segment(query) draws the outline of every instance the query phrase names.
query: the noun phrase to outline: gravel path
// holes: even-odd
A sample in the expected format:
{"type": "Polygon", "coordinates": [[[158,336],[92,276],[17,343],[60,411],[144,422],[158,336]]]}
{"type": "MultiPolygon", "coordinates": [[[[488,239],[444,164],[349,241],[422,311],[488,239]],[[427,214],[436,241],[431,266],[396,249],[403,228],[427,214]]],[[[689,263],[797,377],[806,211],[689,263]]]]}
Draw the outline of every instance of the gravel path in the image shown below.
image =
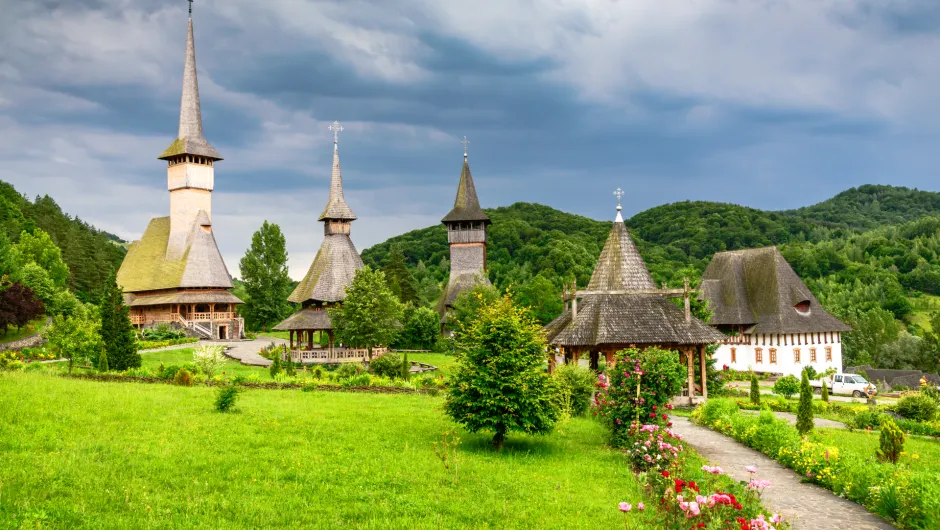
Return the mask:
{"type": "Polygon", "coordinates": [[[772,485],[763,491],[762,499],[769,510],[781,513],[796,530],[827,530],[842,528],[856,530],[890,529],[896,528],[877,516],[870,513],[862,506],[836,496],[829,491],[818,486],[801,482],[801,477],[768,457],[710,429],[691,423],[688,418],[673,416],[674,430],[683,436],[685,443],[692,447],[713,465],[718,465],[735,480],[750,480],[750,475],[744,468],[750,465],[757,465],[759,478],[770,481],[772,485]]]}

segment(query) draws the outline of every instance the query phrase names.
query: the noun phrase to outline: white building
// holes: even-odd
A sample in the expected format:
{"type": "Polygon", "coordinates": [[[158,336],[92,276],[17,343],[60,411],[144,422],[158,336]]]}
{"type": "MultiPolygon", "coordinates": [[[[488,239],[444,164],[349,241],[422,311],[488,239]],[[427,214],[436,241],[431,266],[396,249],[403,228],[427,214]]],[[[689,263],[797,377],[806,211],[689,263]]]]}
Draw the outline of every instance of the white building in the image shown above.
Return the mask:
{"type": "Polygon", "coordinates": [[[718,369],[778,373],[798,375],[807,364],[821,372],[831,367],[842,371],[842,332],[851,331],[849,327],[827,312],[800,279],[775,247],[760,248],[716,253],[703,275],[701,290],[713,313],[709,324],[730,335],[726,344],[721,345],[714,355],[718,369]]]}

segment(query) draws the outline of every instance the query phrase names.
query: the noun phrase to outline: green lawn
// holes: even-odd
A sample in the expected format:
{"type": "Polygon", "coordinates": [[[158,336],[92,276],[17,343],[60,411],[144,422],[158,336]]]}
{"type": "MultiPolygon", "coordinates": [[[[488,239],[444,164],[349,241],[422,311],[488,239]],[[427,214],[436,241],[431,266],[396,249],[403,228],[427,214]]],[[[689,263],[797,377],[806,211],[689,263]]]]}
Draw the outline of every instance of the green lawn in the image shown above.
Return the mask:
{"type": "MultiPolygon", "coordinates": [[[[142,361],[142,367],[154,370],[162,363],[166,366],[175,365],[182,365],[193,361],[193,348],[183,348],[177,349],[157,351],[145,353],[141,353],[142,361]]],[[[241,375],[246,376],[254,374],[261,378],[262,381],[271,381],[270,373],[267,368],[261,367],[245,366],[234,360],[229,360],[222,370],[231,375],[241,375]]]]}
{"type": "Polygon", "coordinates": [[[20,329],[13,327],[8,328],[5,333],[0,330],[0,343],[12,342],[32,335],[43,328],[46,320],[46,316],[41,316],[20,329]]]}
{"type": "MultiPolygon", "coordinates": [[[[879,448],[880,432],[857,431],[851,432],[835,429],[816,429],[810,435],[812,440],[828,445],[836,446],[845,451],[865,455],[874,455],[879,448]]],[[[940,473],[940,442],[928,438],[905,436],[904,453],[900,461],[901,464],[907,464],[921,472],[928,473],[940,473]]]]}
{"type": "Polygon", "coordinates": [[[906,318],[912,323],[918,325],[926,331],[931,331],[932,327],[930,324],[930,316],[932,312],[940,311],[940,296],[923,294],[917,297],[909,298],[914,309],[912,313],[906,318]]]}
{"type": "Polygon", "coordinates": [[[278,526],[376,528],[618,528],[624,523],[616,503],[642,494],[620,453],[604,448],[605,430],[593,419],[573,419],[548,437],[510,436],[502,453],[491,451],[488,436],[460,432],[458,479],[455,485],[434,453],[434,444],[451,424],[441,413],[442,399],[423,395],[385,395],[330,392],[247,390],[240,396],[236,414],[221,414],[213,411],[214,388],[72,380],[40,373],[0,373],[0,520],[15,528],[269,528],[278,526]]]}
{"type": "Polygon", "coordinates": [[[256,333],[257,337],[262,338],[267,337],[272,338],[276,338],[285,340],[289,340],[289,331],[271,331],[269,332],[260,332],[256,333]]]}

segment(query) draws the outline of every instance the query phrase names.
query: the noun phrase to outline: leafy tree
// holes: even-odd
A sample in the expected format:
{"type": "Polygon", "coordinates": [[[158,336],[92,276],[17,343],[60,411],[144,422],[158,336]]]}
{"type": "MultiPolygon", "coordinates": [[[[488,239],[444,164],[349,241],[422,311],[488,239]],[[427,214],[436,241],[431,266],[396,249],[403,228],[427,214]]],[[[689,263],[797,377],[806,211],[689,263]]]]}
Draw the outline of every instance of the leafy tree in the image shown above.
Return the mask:
{"type": "Polygon", "coordinates": [[[900,332],[900,326],[893,314],[886,310],[879,308],[874,308],[867,311],[854,313],[846,316],[846,321],[853,328],[854,332],[845,334],[843,340],[844,364],[847,366],[870,363],[880,357],[882,348],[886,345],[897,340],[900,332]]]}
{"type": "Polygon", "coordinates": [[[18,283],[14,283],[0,292],[0,331],[5,334],[9,326],[15,326],[19,329],[26,325],[45,311],[42,301],[38,299],[28,287],[18,283]]]}
{"type": "Polygon", "coordinates": [[[383,270],[390,289],[398,298],[403,304],[415,304],[419,302],[418,284],[411,272],[407,267],[406,259],[400,246],[396,244],[389,253],[387,262],[383,270]]]}
{"type": "Polygon", "coordinates": [[[432,309],[425,307],[414,308],[409,306],[404,310],[405,320],[404,327],[394,342],[400,347],[415,349],[431,349],[440,334],[440,316],[432,309]]]}
{"type": "Polygon", "coordinates": [[[48,342],[49,348],[61,358],[69,359],[68,369],[71,374],[74,363],[97,359],[103,347],[99,331],[100,323],[92,307],[83,307],[79,313],[73,316],[58,315],[53,318],[52,323],[41,331],[43,336],[48,342]]]}
{"type": "Polygon", "coordinates": [[[278,323],[291,312],[291,306],[286,300],[290,293],[291,283],[287,268],[288,256],[286,249],[286,241],[278,225],[264,221],[263,225],[253,234],[251,245],[240,262],[240,269],[245,291],[248,295],[242,310],[245,317],[255,328],[267,331],[269,327],[278,323]]]}
{"type": "Polygon", "coordinates": [[[61,250],[56,246],[49,234],[37,228],[32,234],[24,231],[20,236],[19,241],[14,245],[13,252],[21,267],[33,262],[47,272],[55,287],[60,289],[66,287],[69,275],[69,270],[62,258],[61,250]]]}
{"type": "Polygon", "coordinates": [[[529,309],[534,318],[544,325],[551,321],[563,311],[563,302],[560,296],[560,288],[552,283],[546,276],[540,274],[532,278],[515,288],[511,289],[513,299],[516,304],[529,309]]]}
{"type": "Polygon", "coordinates": [[[328,309],[336,337],[340,342],[359,348],[367,348],[370,361],[373,347],[377,345],[389,345],[398,333],[403,312],[402,305],[388,286],[384,273],[367,266],[358,271],[346,289],[346,297],[340,307],[328,309]]]}
{"type": "Polygon", "coordinates": [[[112,272],[107,281],[99,300],[100,322],[100,334],[109,367],[114,370],[119,371],[140,367],[142,363],[142,359],[138,352],[134,329],[130,321],[128,308],[125,304],[123,294],[116,282],[116,275],[112,272]]]}
{"type": "Polygon", "coordinates": [[[447,327],[455,332],[473,323],[483,306],[487,304],[491,304],[500,299],[498,291],[492,286],[484,284],[477,284],[473,288],[463,292],[458,295],[447,315],[447,327]]]}
{"type": "Polygon", "coordinates": [[[787,399],[800,392],[800,381],[794,375],[787,375],[782,377],[776,381],[773,387],[773,392],[783,396],[787,399]]]}
{"type": "Polygon", "coordinates": [[[55,285],[48,272],[39,265],[34,262],[28,262],[23,265],[19,266],[18,281],[29,288],[50,310],[54,308],[57,293],[61,292],[55,285]]]}
{"type": "Polygon", "coordinates": [[[488,431],[494,433],[493,444],[498,449],[502,448],[506,434],[513,431],[540,434],[550,433],[561,412],[554,400],[555,387],[542,368],[544,358],[545,342],[539,324],[523,309],[516,307],[507,296],[481,305],[476,318],[468,322],[456,332],[457,357],[445,406],[446,412],[454,421],[463,425],[471,432],[488,431]]]}
{"type": "MultiPolygon", "coordinates": [[[[0,283],[7,281],[18,271],[18,267],[12,253],[12,246],[9,239],[6,234],[0,231],[0,283]]],[[[0,200],[4,200],[1,196],[0,200]]]]}
{"type": "Polygon", "coordinates": [[[813,391],[807,374],[804,370],[802,374],[802,378],[800,386],[800,397],[797,416],[797,422],[796,426],[798,431],[804,435],[814,428],[812,401],[812,397],[813,391]]]}
{"type": "Polygon", "coordinates": [[[756,405],[760,405],[761,401],[760,392],[758,381],[755,373],[752,372],[750,380],[750,390],[749,397],[751,402],[756,405]]]}

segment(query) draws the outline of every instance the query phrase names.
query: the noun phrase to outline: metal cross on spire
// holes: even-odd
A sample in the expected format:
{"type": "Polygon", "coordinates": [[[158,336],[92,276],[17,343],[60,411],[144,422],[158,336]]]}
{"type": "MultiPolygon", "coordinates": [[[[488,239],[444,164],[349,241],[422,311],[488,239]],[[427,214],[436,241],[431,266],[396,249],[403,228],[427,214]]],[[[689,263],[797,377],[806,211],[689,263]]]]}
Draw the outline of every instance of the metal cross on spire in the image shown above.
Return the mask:
{"type": "Polygon", "coordinates": [[[189,13],[191,19],[192,12],[192,8],[193,0],[188,0],[189,6],[189,13]]]}
{"type": "Polygon", "coordinates": [[[613,195],[617,198],[618,202],[617,209],[618,211],[622,210],[622,206],[621,201],[624,194],[624,192],[618,187],[613,193],[613,195]]]}
{"type": "Polygon", "coordinates": [[[329,126],[329,130],[331,130],[334,134],[334,144],[338,144],[338,136],[339,132],[343,131],[344,129],[339,121],[335,121],[329,126]]]}
{"type": "Polygon", "coordinates": [[[464,150],[464,158],[467,158],[468,154],[467,147],[470,143],[470,142],[465,135],[462,140],[461,143],[463,144],[464,150]]]}

